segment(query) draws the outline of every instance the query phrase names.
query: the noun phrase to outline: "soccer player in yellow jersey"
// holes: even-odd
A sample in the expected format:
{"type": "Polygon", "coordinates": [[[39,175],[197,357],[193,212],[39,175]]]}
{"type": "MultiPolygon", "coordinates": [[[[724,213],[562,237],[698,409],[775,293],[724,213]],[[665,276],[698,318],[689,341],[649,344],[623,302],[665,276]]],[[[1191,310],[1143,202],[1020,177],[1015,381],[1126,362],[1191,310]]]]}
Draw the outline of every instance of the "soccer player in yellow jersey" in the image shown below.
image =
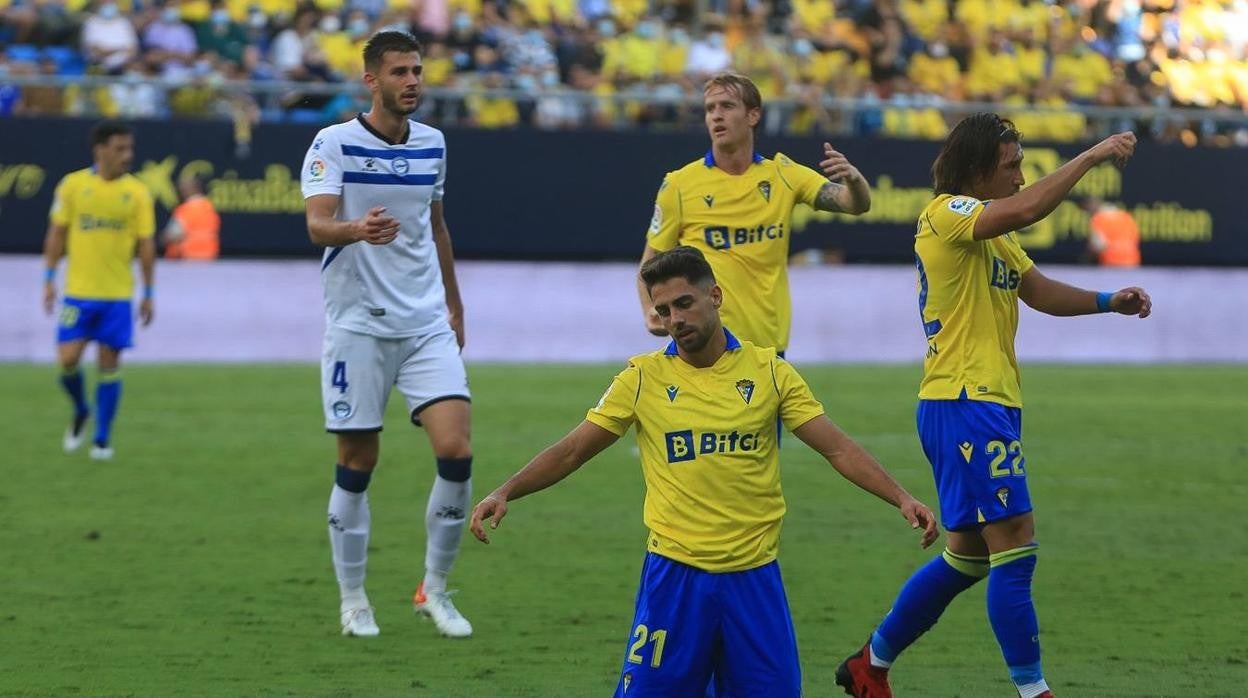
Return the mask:
{"type": "MultiPolygon", "coordinates": [[[[771,160],[755,152],[754,133],[763,113],[759,89],[744,75],[720,74],[707,82],[704,93],[705,121],[712,144],[706,155],[665,176],[661,184],[641,261],[643,265],[657,253],[684,244],[703,250],[724,293],[723,320],[742,339],[776,350],[783,356],[790,338],[791,308],[787,270],[794,207],[801,202],[820,210],[861,214],[870,208],[870,189],[864,177],[845,157],[825,142],[821,173],[796,163],[780,152],[771,160]]],[[[644,286],[638,288],[647,329],[658,336],[665,334],[663,322],[654,309],[644,286]]]]}
{"type": "Polygon", "coordinates": [[[132,346],[133,320],[131,301],[134,294],[132,263],[137,251],[145,287],[138,313],[145,327],[153,318],[153,280],[156,255],[153,198],[144,184],[129,173],[134,154],[134,138],[129,126],[112,121],[98,124],[91,133],[94,166],[67,174],[56,188],[44,245],[45,269],[44,305],[46,313],[54,312],[56,297],[56,270],[61,256],[69,256],[57,338],[62,385],[74,404],[74,415],[62,442],[66,453],[76,450],[84,439],[84,426],[90,414],[79,364],[87,342],[97,342],[99,372],[96,393],[96,425],[90,457],[106,461],[114,455],[109,440],[121,393],[119,366],[121,351],[132,346]]]}
{"type": "Polygon", "coordinates": [[[918,302],[927,349],[916,420],[921,444],[932,466],[948,540],[945,552],[914,573],[867,644],[837,668],[837,683],[858,698],[890,698],[887,671],[897,656],[935,623],[952,599],[986,576],[988,617],[1020,697],[1053,696],[1041,671],[1038,623],[1030,591],[1037,550],[1021,432],[1020,376],[1014,350],[1019,299],[1034,309],[1057,317],[1109,312],[1146,317],[1152,312],[1149,294],[1137,287],[1099,293],[1072,287],[1042,275],[1019,245],[1013,232],[1044,219],[1089,169],[1110,160],[1123,167],[1133,153],[1136,139],[1130,132],[1114,134],[1023,191],[1021,138],[1013,123],[994,114],[982,113],[966,118],[952,130],[933,166],[935,198],[921,214],[915,241],[918,302]]]}
{"type": "Polygon", "coordinates": [[[672,340],[665,350],[633,357],[582,423],[475,506],[469,527],[480,540],[489,542],[482,523],[489,518],[496,529],[511,501],[554,485],[636,426],[646,490],[643,519],[650,531],[636,609],[616,696],[702,696],[712,675],[717,697],[795,698],[801,694],[800,668],[793,627],[776,559],[784,501],[781,491],[777,439],[778,421],[825,458],[849,481],[899,508],[912,527],[921,528],[924,547],[937,537],[932,511],[909,495],[870,455],[834,425],[797,371],[774,352],[734,336],[722,325],[718,312],[724,296],[705,257],[696,248],[681,246],[652,257],[641,270],[642,279],[672,340]]]}

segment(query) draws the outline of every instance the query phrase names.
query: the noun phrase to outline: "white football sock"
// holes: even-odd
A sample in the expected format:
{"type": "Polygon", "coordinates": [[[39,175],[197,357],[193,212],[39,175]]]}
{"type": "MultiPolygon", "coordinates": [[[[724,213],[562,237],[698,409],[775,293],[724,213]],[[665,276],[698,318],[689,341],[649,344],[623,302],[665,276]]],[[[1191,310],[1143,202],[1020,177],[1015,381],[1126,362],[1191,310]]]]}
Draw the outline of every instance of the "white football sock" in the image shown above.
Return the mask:
{"type": "Polygon", "coordinates": [[[458,554],[471,494],[471,478],[463,482],[455,482],[436,476],[430,493],[426,514],[427,542],[425,564],[424,591],[429,592],[444,592],[446,588],[446,579],[458,554]]]}
{"type": "Polygon", "coordinates": [[[1016,686],[1020,694],[1020,698],[1034,698],[1042,694],[1046,691],[1050,690],[1046,681],[1042,679],[1041,681],[1035,683],[1020,685],[1016,686]]]}
{"type": "Polygon", "coordinates": [[[329,524],[328,528],[335,572],[339,584],[343,608],[367,605],[367,598],[363,589],[366,573],[367,551],[370,528],[370,512],[366,492],[354,493],[334,485],[329,501],[329,524]]]}

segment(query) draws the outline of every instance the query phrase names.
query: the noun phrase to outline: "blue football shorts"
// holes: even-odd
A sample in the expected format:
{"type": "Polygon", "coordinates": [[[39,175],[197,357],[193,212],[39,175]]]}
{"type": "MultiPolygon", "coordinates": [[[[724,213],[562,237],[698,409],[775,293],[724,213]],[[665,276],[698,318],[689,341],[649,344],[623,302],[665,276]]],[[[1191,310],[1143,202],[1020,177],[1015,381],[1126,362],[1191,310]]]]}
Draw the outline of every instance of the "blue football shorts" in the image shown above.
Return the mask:
{"type": "Polygon", "coordinates": [[[1021,439],[1021,409],[988,402],[962,399],[958,400],[921,400],[917,409],[917,427],[923,450],[932,467],[939,498],[943,526],[950,531],[970,530],[984,524],[1030,512],[1032,508],[1027,482],[1021,439]]]}
{"type": "Polygon", "coordinates": [[[97,342],[117,350],[131,347],[134,327],[131,301],[125,300],[87,300],[65,297],[60,313],[57,334],[57,342],[62,343],[84,339],[97,342]]]}
{"type": "Polygon", "coordinates": [[[703,698],[712,679],[715,698],[796,698],[801,695],[801,675],[795,633],[778,565],[776,561],[741,572],[707,572],[650,552],[645,558],[634,618],[621,673],[614,695],[618,698],[651,697],[674,698],[703,698]]]}

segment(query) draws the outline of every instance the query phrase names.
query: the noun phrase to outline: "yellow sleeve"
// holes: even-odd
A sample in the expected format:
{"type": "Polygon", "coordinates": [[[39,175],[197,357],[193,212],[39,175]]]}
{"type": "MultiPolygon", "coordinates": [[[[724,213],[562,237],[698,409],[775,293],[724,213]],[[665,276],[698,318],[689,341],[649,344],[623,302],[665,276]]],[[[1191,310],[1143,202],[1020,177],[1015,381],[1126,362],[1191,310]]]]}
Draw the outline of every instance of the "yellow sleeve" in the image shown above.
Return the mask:
{"type": "Polygon", "coordinates": [[[144,239],[152,237],[155,231],[155,220],[154,201],[150,191],[146,186],[140,182],[136,181],[134,189],[137,209],[135,215],[135,234],[138,239],[144,239]]]}
{"type": "Polygon", "coordinates": [[[930,206],[927,212],[928,222],[938,238],[950,244],[968,244],[974,241],[973,234],[975,223],[987,204],[972,197],[959,195],[951,197],[935,206],[930,206]]]}
{"type": "Polygon", "coordinates": [[[589,410],[586,416],[586,420],[609,431],[617,436],[622,436],[634,423],[636,416],[636,405],[640,389],[641,369],[634,361],[630,361],[629,365],[615,377],[596,406],[589,410]]]}
{"type": "Polygon", "coordinates": [[[664,179],[657,193],[654,212],[649,229],[647,242],[648,246],[658,251],[666,251],[678,245],[681,229],[681,207],[679,191],[674,182],[673,174],[669,173],[664,179]]]}
{"type": "Polygon", "coordinates": [[[824,407],[814,396],[806,382],[786,360],[777,357],[772,359],[772,371],[776,389],[780,398],[779,416],[786,429],[792,431],[809,421],[825,413],[824,407]]]}
{"type": "Polygon", "coordinates": [[[782,182],[795,193],[796,201],[813,207],[819,192],[829,181],[824,175],[808,167],[795,163],[782,153],[776,153],[775,159],[777,171],[782,182]]]}
{"type": "Polygon", "coordinates": [[[68,226],[73,217],[72,204],[72,197],[74,188],[72,175],[67,175],[58,184],[55,190],[52,204],[49,215],[51,223],[62,226],[68,226]]]}
{"type": "Polygon", "coordinates": [[[1006,263],[1013,268],[1017,269],[1020,275],[1026,272],[1035,266],[1034,262],[1018,242],[1015,233],[1010,233],[1002,237],[1005,243],[1004,248],[1007,258],[1006,263]]]}

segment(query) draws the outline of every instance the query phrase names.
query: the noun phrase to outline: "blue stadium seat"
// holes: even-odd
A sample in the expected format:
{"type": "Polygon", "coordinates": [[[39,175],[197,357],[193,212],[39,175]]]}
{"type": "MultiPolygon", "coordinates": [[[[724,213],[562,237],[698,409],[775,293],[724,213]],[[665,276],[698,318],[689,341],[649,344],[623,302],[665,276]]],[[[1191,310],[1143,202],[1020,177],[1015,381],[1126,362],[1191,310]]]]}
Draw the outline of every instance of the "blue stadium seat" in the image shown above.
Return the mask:
{"type": "Polygon", "coordinates": [[[303,124],[320,123],[325,121],[325,117],[321,110],[311,109],[292,109],[287,112],[287,120],[292,123],[299,123],[303,124]]]}
{"type": "Polygon", "coordinates": [[[12,62],[37,63],[40,57],[40,52],[39,48],[33,45],[23,44],[14,44],[7,47],[6,52],[8,59],[12,62]]]}

